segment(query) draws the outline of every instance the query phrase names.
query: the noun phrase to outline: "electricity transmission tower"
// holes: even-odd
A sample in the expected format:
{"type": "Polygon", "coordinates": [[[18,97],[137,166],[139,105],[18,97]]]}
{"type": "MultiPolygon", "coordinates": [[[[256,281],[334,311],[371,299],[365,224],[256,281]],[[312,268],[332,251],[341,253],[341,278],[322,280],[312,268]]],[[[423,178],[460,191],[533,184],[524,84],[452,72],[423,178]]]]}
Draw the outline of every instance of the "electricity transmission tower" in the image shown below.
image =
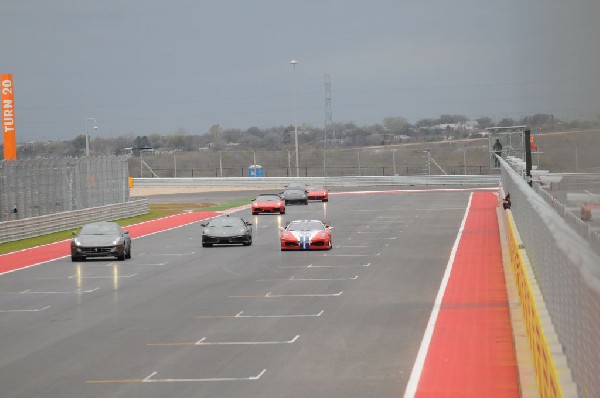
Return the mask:
{"type": "Polygon", "coordinates": [[[331,142],[335,143],[336,138],[332,119],[331,96],[331,78],[330,74],[325,74],[324,78],[325,84],[325,143],[327,140],[328,132],[331,131],[331,137],[332,141],[331,142]]]}

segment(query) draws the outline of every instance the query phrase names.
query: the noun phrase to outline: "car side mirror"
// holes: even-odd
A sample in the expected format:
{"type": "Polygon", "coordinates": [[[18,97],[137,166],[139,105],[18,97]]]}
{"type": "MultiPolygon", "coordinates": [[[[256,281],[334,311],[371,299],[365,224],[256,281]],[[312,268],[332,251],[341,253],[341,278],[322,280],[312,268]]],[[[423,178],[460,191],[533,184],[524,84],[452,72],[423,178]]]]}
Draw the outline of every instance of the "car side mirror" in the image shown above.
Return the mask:
{"type": "Polygon", "coordinates": [[[248,227],[249,226],[250,226],[254,225],[250,222],[247,222],[248,227]]]}
{"type": "Polygon", "coordinates": [[[202,223],[200,225],[203,227],[205,227],[209,224],[205,223],[202,223]]]}
{"type": "Polygon", "coordinates": [[[283,231],[284,229],[284,227],[279,227],[279,231],[283,231]]]}
{"type": "Polygon", "coordinates": [[[72,235],[75,236],[77,235],[76,231],[72,231],[72,235]]]}
{"type": "Polygon", "coordinates": [[[129,232],[128,230],[124,230],[124,232],[123,230],[124,234],[127,234],[128,236],[129,232]]]}

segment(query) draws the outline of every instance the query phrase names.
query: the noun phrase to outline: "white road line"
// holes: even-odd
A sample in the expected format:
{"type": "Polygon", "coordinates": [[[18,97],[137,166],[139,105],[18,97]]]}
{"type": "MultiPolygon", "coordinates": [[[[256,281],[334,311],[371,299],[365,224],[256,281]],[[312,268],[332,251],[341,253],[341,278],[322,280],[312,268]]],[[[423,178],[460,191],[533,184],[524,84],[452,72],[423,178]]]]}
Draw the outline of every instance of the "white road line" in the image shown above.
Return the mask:
{"type": "Polygon", "coordinates": [[[206,341],[206,336],[196,342],[185,342],[163,343],[156,343],[146,344],[149,346],[206,346],[231,345],[270,345],[291,344],[295,343],[301,335],[297,335],[290,340],[284,341],[244,341],[222,342],[214,342],[206,341]]]}
{"type": "MultiPolygon", "coordinates": [[[[152,253],[152,255],[173,256],[187,256],[196,254],[196,252],[194,250],[193,252],[187,253],[152,253]]],[[[144,255],[142,254],[141,254],[139,255],[144,255]]]]}
{"type": "Polygon", "coordinates": [[[272,294],[272,292],[268,292],[267,294],[263,295],[246,295],[228,296],[231,298],[275,298],[298,297],[337,297],[342,295],[343,291],[338,292],[340,293],[324,294],[297,294],[293,295],[277,294],[272,294]]]}
{"type": "Polygon", "coordinates": [[[297,278],[293,276],[289,278],[281,278],[265,279],[261,279],[257,280],[257,282],[261,282],[282,281],[339,281],[354,280],[358,279],[358,276],[353,277],[349,278],[297,278]]]}
{"type": "Polygon", "coordinates": [[[265,345],[269,345],[288,344],[292,344],[296,342],[301,335],[296,335],[293,339],[285,341],[258,341],[236,342],[208,342],[204,340],[207,338],[204,338],[193,344],[198,346],[207,345],[265,345]]]}
{"type": "Polygon", "coordinates": [[[265,373],[267,369],[263,369],[257,376],[254,376],[242,378],[228,377],[230,378],[209,378],[187,379],[153,379],[151,378],[157,374],[157,372],[154,372],[144,379],[143,378],[142,382],[147,383],[156,383],[165,382],[169,383],[174,382],[205,382],[228,381],[236,381],[255,380],[259,380],[265,373]]]}
{"type": "Polygon", "coordinates": [[[279,267],[282,268],[338,268],[359,267],[367,267],[371,265],[370,261],[369,263],[365,264],[349,265],[309,265],[305,266],[285,267],[279,267]]]}
{"type": "Polygon", "coordinates": [[[443,278],[435,300],[433,308],[420,346],[404,395],[405,398],[411,398],[415,395],[421,375],[423,370],[424,364],[429,348],[444,294],[447,286],[452,269],[455,257],[464,229],[471,205],[473,194],[471,192],[468,202],[466,210],[449,258],[443,278]]]}
{"type": "Polygon", "coordinates": [[[52,306],[48,306],[41,308],[37,309],[23,310],[0,310],[0,313],[4,313],[23,312],[39,312],[47,309],[51,307],[52,306]]]}
{"type": "Polygon", "coordinates": [[[195,316],[194,318],[200,319],[215,318],[286,318],[309,317],[319,317],[325,312],[322,309],[319,313],[315,314],[301,314],[279,315],[243,315],[243,311],[241,311],[235,315],[218,316],[220,315],[214,316],[195,316]]]}
{"type": "Polygon", "coordinates": [[[325,256],[336,257],[366,257],[379,256],[380,254],[380,252],[379,252],[375,254],[325,254],[325,256]]]}
{"type": "Polygon", "coordinates": [[[355,276],[350,278],[295,278],[295,276],[293,276],[288,280],[299,281],[338,281],[353,280],[357,280],[359,276],[355,276]]]}
{"type": "MultiPolygon", "coordinates": [[[[121,275],[105,276],[89,277],[74,275],[68,277],[67,279],[105,279],[126,278],[130,278],[138,275],[136,272],[135,274],[129,275],[121,275]]],[[[59,278],[54,278],[57,279],[59,278]]]]}
{"type": "Polygon", "coordinates": [[[26,290],[18,293],[21,294],[73,294],[86,293],[90,293],[96,291],[100,289],[98,286],[97,288],[89,290],[83,290],[79,289],[75,291],[68,291],[64,292],[56,291],[31,291],[31,289],[26,290]]]}

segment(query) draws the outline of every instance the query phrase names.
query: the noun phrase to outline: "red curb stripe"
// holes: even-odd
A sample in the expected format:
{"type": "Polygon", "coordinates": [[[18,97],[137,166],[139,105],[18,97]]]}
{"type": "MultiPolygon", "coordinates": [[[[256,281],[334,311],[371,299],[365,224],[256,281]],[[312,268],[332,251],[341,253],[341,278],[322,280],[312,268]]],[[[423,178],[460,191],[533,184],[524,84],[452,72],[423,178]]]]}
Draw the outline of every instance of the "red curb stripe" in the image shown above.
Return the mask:
{"type": "MultiPolygon", "coordinates": [[[[0,255],[0,275],[47,262],[70,255],[70,240],[67,240],[54,243],[23,250],[2,255],[0,255]]],[[[166,217],[137,224],[126,227],[132,238],[136,238],[178,227],[188,224],[196,222],[219,215],[219,212],[209,211],[203,212],[192,212],[166,217]]]]}
{"type": "Polygon", "coordinates": [[[415,396],[422,397],[519,397],[517,371],[503,270],[496,210],[498,203],[496,195],[492,193],[474,192],[472,203],[458,247],[421,376],[415,396]]]}

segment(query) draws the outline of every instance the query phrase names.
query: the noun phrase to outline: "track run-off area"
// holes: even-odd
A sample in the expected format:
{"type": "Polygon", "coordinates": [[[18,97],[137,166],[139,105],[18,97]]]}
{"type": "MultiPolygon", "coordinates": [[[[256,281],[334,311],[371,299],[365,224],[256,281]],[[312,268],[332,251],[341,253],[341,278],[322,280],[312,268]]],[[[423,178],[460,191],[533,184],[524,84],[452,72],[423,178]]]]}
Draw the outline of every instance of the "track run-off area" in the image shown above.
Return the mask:
{"type": "Polygon", "coordinates": [[[127,227],[133,239],[132,260],[95,259],[71,263],[68,241],[0,256],[0,383],[3,397],[304,397],[483,397],[517,397],[519,390],[504,278],[497,214],[497,189],[415,189],[331,193],[330,202],[288,206],[285,215],[251,215],[248,207],[231,210],[254,224],[253,245],[201,248],[201,220],[223,214],[215,212],[189,213],[127,227]],[[279,227],[294,219],[320,219],[333,225],[333,251],[280,252],[279,227]]]}

